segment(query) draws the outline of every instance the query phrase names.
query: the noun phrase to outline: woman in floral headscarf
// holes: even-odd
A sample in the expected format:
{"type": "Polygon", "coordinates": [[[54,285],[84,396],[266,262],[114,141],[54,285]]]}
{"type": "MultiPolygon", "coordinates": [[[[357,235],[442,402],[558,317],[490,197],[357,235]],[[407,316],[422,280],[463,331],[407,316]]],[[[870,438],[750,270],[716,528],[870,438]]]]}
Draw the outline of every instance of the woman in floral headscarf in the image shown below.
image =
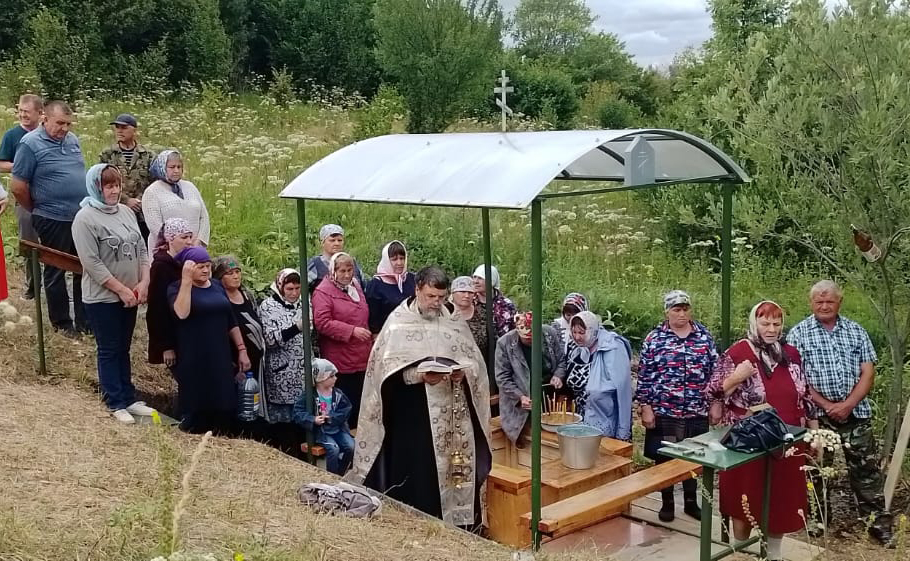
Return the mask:
{"type": "Polygon", "coordinates": [[[602,326],[600,317],[588,310],[575,315],[570,322],[571,339],[567,346],[567,384],[573,393],[577,412],[583,416],[583,422],[601,430],[604,436],[622,440],[631,440],[632,415],[631,346],[626,339],[602,326]]]}
{"type": "Polygon", "coordinates": [[[196,235],[196,245],[208,246],[210,234],[209,214],[201,194],[194,184],[183,178],[183,158],[177,150],[163,150],[150,165],[150,174],[155,180],[145,191],[142,198],[142,211],[150,232],[149,241],[149,253],[154,254],[156,237],[166,219],[178,217],[185,220],[196,235]]]}
{"type": "MultiPolygon", "coordinates": [[[[523,447],[524,442],[519,440],[525,427],[528,422],[532,396],[540,395],[540,391],[532,391],[530,385],[531,373],[532,315],[528,312],[516,314],[515,319],[516,328],[507,333],[497,341],[495,360],[495,378],[500,391],[500,413],[503,430],[508,438],[519,447],[523,447]]],[[[566,366],[563,346],[556,329],[549,325],[543,325],[543,367],[542,380],[558,390],[563,386],[566,375],[566,366]]]]}
{"type": "Polygon", "coordinates": [[[261,411],[264,418],[271,423],[292,423],[293,406],[303,391],[303,360],[302,315],[300,298],[301,286],[301,278],[298,270],[287,268],[280,270],[270,288],[272,294],[260,303],[259,314],[267,348],[263,374],[264,386],[261,390],[266,399],[261,402],[261,411]]]}
{"type": "MultiPolygon", "coordinates": [[[[817,409],[813,402],[798,350],[782,341],[783,309],[772,301],[762,301],[751,309],[747,337],[731,346],[720,360],[706,389],[706,395],[712,403],[724,403],[723,424],[731,424],[752,414],[753,407],[765,404],[774,407],[782,420],[791,425],[818,428],[817,409]]],[[[720,511],[733,519],[733,532],[736,541],[745,541],[751,533],[750,516],[762,520],[763,486],[766,463],[770,461],[772,483],[768,533],[768,560],[780,560],[780,545],[783,533],[803,531],[808,504],[805,474],[801,470],[804,462],[801,454],[790,457],[766,458],[720,473],[720,511]],[[748,503],[749,513],[744,510],[744,501],[748,503]]]]}
{"type": "Polygon", "coordinates": [[[378,334],[391,312],[403,301],[415,295],[416,285],[414,274],[407,271],[407,252],[402,242],[395,240],[385,245],[382,251],[381,260],[377,268],[376,275],[366,284],[365,293],[369,308],[369,322],[371,332],[378,334]]]}
{"type": "Polygon", "coordinates": [[[150,270],[150,278],[146,319],[148,335],[148,363],[153,364],[164,364],[170,368],[176,364],[176,334],[173,316],[167,296],[168,287],[181,278],[181,264],[176,261],[175,256],[193,243],[194,233],[187,222],[181,218],[169,218],[157,233],[156,249],[150,270]]]}
{"type": "Polygon", "coordinates": [[[369,328],[369,309],[365,296],[358,283],[354,282],[355,266],[353,258],[345,252],[337,252],[330,259],[328,277],[316,287],[312,299],[314,324],[318,334],[321,356],[334,364],[339,369],[336,384],[351,401],[353,407],[349,422],[351,429],[356,428],[366,367],[372,347],[372,334],[369,328]]]}
{"type": "Polygon", "coordinates": [[[561,311],[561,315],[552,322],[553,327],[558,330],[562,338],[563,344],[567,346],[572,339],[570,324],[572,317],[581,312],[589,310],[587,298],[583,294],[576,292],[572,292],[565,297],[561,311]]]}

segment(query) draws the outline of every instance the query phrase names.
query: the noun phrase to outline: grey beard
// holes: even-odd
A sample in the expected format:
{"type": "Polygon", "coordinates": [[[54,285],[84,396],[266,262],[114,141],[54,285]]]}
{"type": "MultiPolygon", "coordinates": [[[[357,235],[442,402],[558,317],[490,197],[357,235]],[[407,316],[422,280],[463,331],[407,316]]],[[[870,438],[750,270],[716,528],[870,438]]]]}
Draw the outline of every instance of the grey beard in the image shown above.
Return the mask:
{"type": "Polygon", "coordinates": [[[418,309],[419,313],[423,319],[428,320],[434,320],[438,319],[441,315],[441,310],[424,310],[418,305],[418,309]]]}

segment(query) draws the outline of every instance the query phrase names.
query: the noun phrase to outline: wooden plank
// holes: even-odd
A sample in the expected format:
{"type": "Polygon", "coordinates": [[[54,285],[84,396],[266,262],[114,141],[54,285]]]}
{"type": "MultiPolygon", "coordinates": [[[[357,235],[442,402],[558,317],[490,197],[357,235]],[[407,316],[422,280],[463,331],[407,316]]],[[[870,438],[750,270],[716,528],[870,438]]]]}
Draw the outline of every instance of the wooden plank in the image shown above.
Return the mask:
{"type": "Polygon", "coordinates": [[[559,489],[569,488],[593,477],[603,475],[612,476],[610,481],[618,479],[625,475],[626,467],[631,465],[631,460],[611,455],[600,455],[591,469],[574,469],[564,466],[561,460],[555,460],[545,463],[542,467],[541,479],[543,484],[559,489]]]}
{"type": "MultiPolygon", "coordinates": [[[[672,484],[691,478],[693,472],[700,473],[701,467],[696,464],[682,460],[675,459],[649,468],[599,487],[549,505],[542,509],[539,527],[540,531],[553,536],[564,535],[568,533],[603,521],[624,511],[632,500],[672,484]]],[[[530,512],[522,516],[522,521],[530,520],[530,512]]]]}
{"type": "MultiPolygon", "coordinates": [[[[316,457],[321,457],[325,455],[325,448],[319,445],[314,445],[312,454],[316,457]]],[[[303,453],[307,453],[308,447],[307,443],[301,443],[300,448],[303,453]]]]}
{"type": "Polygon", "coordinates": [[[47,265],[78,274],[83,274],[82,266],[77,256],[47,247],[37,243],[26,240],[20,240],[20,250],[25,253],[33,249],[39,250],[39,261],[47,265]]]}
{"type": "Polygon", "coordinates": [[[518,492],[519,490],[530,486],[531,480],[531,474],[527,470],[521,469],[517,469],[494,463],[487,480],[500,488],[514,492],[518,492]]]}

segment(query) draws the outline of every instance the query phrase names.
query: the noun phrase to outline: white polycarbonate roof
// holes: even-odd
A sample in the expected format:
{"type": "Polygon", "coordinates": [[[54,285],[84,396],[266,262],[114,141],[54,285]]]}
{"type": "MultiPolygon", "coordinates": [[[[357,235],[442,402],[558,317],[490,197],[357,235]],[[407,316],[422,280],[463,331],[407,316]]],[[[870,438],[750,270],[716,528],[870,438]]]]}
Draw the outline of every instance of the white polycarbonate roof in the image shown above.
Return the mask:
{"type": "Polygon", "coordinates": [[[749,182],[747,174],[724,153],[706,141],[682,132],[656,129],[486,133],[398,134],[372,138],[346,146],[313,164],[283,189],[281,197],[288,198],[496,208],[525,208],[554,179],[621,182],[628,186],[676,182],[749,182]],[[634,164],[625,165],[629,149],[643,151],[634,164]],[[647,141],[631,144],[640,137],[647,141]]]}

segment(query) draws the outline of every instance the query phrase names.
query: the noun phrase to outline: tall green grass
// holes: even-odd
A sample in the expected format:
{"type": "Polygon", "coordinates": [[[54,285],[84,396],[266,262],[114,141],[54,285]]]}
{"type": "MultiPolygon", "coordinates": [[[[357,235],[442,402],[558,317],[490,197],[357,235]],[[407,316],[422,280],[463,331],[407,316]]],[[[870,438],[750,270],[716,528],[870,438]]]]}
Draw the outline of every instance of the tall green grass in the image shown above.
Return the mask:
{"type": "MultiPolygon", "coordinates": [[[[262,97],[229,95],[207,90],[199,102],[91,101],[79,105],[75,129],[89,164],[95,162],[100,151],[114,139],[108,123],[117,113],[133,112],[139,120],[142,142],[155,148],[175,147],[185,155],[186,177],[201,189],[212,218],[212,252],[236,254],[244,263],[247,283],[257,290],[265,288],[279,268],[297,265],[296,204],[277,198],[281,189],[305,168],[350,141],[352,128],[350,113],[337,106],[298,103],[281,109],[262,97]]],[[[720,325],[720,295],[714,240],[706,240],[700,249],[675,254],[658,237],[659,227],[636,198],[626,192],[548,201],[544,208],[546,240],[545,303],[548,319],[556,316],[564,293],[577,290],[589,295],[595,311],[613,320],[619,330],[637,342],[662,318],[661,297],[666,290],[681,288],[692,293],[696,317],[716,331],[720,325]]],[[[470,274],[483,257],[479,210],[357,203],[308,202],[307,254],[318,254],[317,230],[322,223],[335,222],[346,227],[348,250],[360,261],[368,275],[375,269],[381,248],[388,240],[401,239],[410,250],[410,268],[437,263],[454,275],[470,274]]],[[[775,299],[788,311],[790,325],[808,313],[807,292],[812,282],[825,275],[818,263],[808,263],[798,269],[751,257],[747,245],[737,244],[734,265],[733,314],[734,337],[743,332],[750,307],[761,298],[775,299]]],[[[527,211],[492,211],[493,262],[501,269],[503,291],[522,308],[530,306],[530,228],[527,211]]],[[[869,327],[878,340],[880,331],[871,309],[848,292],[844,311],[869,327]]],[[[8,256],[13,257],[15,224],[10,211],[3,218],[8,256]]],[[[3,128],[14,124],[14,112],[9,108],[0,118],[3,128]]],[[[476,130],[474,122],[464,125],[476,130]]]]}

